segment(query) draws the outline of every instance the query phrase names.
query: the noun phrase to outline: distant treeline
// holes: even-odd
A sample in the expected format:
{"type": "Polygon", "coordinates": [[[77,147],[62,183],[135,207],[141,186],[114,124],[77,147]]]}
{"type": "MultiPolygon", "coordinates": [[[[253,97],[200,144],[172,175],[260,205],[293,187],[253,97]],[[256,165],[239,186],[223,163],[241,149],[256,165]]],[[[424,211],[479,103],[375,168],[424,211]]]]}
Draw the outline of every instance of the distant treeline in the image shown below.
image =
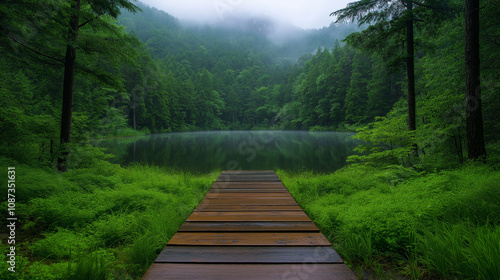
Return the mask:
{"type": "MultiPolygon", "coordinates": [[[[153,8],[141,6],[142,12],[123,11],[117,23],[103,21],[107,28],[80,31],[74,95],[72,142],[90,137],[127,134],[131,129],[147,132],[165,132],[203,130],[273,129],[353,130],[388,114],[404,120],[405,103],[399,101],[406,97],[406,75],[401,52],[391,50],[363,51],[339,42],[351,29],[335,25],[318,30],[301,31],[300,35],[286,41],[274,42],[263,30],[262,25],[273,25],[269,22],[247,21],[238,28],[185,26],[172,16],[153,8]]],[[[17,43],[17,37],[3,36],[1,46],[6,55],[0,57],[0,87],[2,104],[0,120],[6,147],[12,143],[27,143],[25,148],[36,154],[46,154],[58,140],[62,100],[61,91],[63,69],[31,49],[17,43]]],[[[425,135],[428,129],[440,139],[450,139],[458,148],[464,140],[464,101],[463,16],[455,16],[448,19],[432,29],[419,29],[416,36],[417,125],[425,135]]],[[[485,124],[488,138],[497,137],[499,128],[495,113],[499,111],[498,31],[494,13],[484,11],[481,36],[485,124]]],[[[30,40],[37,38],[49,48],[58,45],[56,28],[48,21],[33,21],[41,26],[32,26],[39,34],[23,33],[30,40]]],[[[21,30],[22,19],[18,18],[18,27],[13,19],[12,30],[21,30]]],[[[62,55],[62,48],[52,50],[51,56],[62,55]]],[[[11,156],[25,154],[12,151],[11,156]]],[[[402,50],[405,42],[401,39],[400,45],[402,50]]],[[[41,12],[33,10],[31,16],[41,12]]]]}

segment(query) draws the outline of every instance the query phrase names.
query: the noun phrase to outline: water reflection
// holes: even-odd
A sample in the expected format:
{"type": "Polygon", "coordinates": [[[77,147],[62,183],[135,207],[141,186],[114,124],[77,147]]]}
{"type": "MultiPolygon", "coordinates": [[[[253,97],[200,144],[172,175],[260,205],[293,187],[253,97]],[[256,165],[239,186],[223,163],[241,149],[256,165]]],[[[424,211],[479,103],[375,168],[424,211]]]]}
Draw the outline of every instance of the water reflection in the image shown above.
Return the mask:
{"type": "Polygon", "coordinates": [[[97,141],[96,145],[106,148],[107,152],[115,155],[113,162],[124,165],[134,162],[141,162],[180,169],[192,172],[209,172],[216,169],[227,170],[272,170],[276,169],[297,170],[313,170],[317,172],[331,172],[343,166],[346,158],[357,144],[356,140],[352,138],[353,133],[277,131],[225,131],[221,132],[206,132],[174,133],[128,138],[101,140],[97,141]]]}

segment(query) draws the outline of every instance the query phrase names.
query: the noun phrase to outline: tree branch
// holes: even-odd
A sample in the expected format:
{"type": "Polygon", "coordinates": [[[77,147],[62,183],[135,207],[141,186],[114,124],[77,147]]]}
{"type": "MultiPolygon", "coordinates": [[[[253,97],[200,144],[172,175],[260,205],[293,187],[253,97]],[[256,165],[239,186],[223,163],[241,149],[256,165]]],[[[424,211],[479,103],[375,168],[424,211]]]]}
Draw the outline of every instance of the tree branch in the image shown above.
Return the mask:
{"type": "Polygon", "coordinates": [[[78,28],[82,28],[83,27],[89,23],[99,18],[100,17],[99,15],[94,18],[92,18],[81,24],[80,24],[78,28]]]}
{"type": "Polygon", "coordinates": [[[491,38],[488,38],[488,41],[493,44],[499,47],[500,47],[500,43],[491,38]]]}
{"type": "Polygon", "coordinates": [[[435,9],[435,7],[428,5],[423,4],[415,1],[411,1],[412,3],[418,6],[419,6],[431,9],[435,9]]]}
{"type": "Polygon", "coordinates": [[[64,64],[64,60],[45,54],[29,46],[23,42],[17,39],[13,36],[11,34],[7,34],[8,37],[15,42],[27,49],[39,55],[50,59],[58,62],[64,64]]]}

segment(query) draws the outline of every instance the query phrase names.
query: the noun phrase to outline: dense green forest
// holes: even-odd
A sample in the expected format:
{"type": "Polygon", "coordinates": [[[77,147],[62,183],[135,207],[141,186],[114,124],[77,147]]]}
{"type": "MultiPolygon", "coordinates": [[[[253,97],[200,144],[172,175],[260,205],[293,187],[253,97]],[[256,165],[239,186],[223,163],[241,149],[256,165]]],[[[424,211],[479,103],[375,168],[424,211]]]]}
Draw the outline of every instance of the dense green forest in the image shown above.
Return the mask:
{"type": "MultiPolygon", "coordinates": [[[[90,137],[131,134],[134,130],[148,133],[202,130],[272,129],[354,130],[392,112],[393,118],[403,118],[404,103],[398,103],[407,93],[403,45],[405,41],[400,34],[375,39],[380,43],[361,42],[352,34],[345,44],[338,41],[353,30],[355,26],[332,25],[320,30],[303,31],[286,42],[272,41],[273,22],[260,18],[244,20],[238,27],[197,26],[186,24],[157,9],[139,5],[141,12],[123,10],[115,23],[106,18],[100,25],[81,28],[75,80],[72,131],[74,143],[90,137]],[[121,40],[121,44],[106,44],[107,40],[121,40]]],[[[6,149],[11,157],[47,158],[50,150],[57,149],[62,99],[60,92],[64,74],[61,69],[64,47],[48,20],[38,18],[37,11],[28,9],[33,24],[26,29],[16,14],[4,17],[12,21],[3,25],[2,58],[2,116],[4,148],[22,142],[32,154],[6,149]],[[30,141],[34,136],[40,140],[30,141]]],[[[464,144],[463,99],[464,80],[463,53],[463,17],[457,13],[440,22],[422,26],[415,34],[416,50],[417,118],[420,135],[431,135],[442,142],[455,141],[455,146],[464,144]],[[442,132],[448,137],[439,137],[442,132]]],[[[498,125],[494,118],[499,106],[495,99],[498,89],[496,26],[484,16],[482,66],[485,123],[487,138],[491,139],[498,134],[498,125]]]]}
{"type": "MultiPolygon", "coordinates": [[[[500,156],[500,70],[500,3],[495,0],[482,0],[479,11],[480,25],[477,41],[480,47],[480,100],[470,90],[466,28],[466,1],[393,1],[406,4],[395,10],[384,1],[360,1],[350,9],[363,9],[367,3],[378,3],[375,13],[340,11],[336,14],[361,24],[336,22],[319,30],[302,30],[291,26],[282,31],[274,21],[264,18],[231,19],[230,24],[202,26],[181,21],[162,11],[132,1],[58,1],[10,0],[0,2],[0,166],[16,166],[18,173],[17,212],[20,223],[17,274],[7,273],[7,264],[2,258],[1,279],[138,279],[208,189],[217,174],[193,174],[140,165],[121,167],[107,162],[108,155],[88,144],[90,138],[185,131],[274,129],[278,130],[353,131],[364,142],[348,160],[350,166],[334,174],[278,172],[297,200],[337,247],[349,264],[382,274],[388,267],[413,279],[436,278],[492,279],[498,275],[498,255],[500,202],[498,179],[500,156]],[[483,135],[486,149],[479,157],[471,155],[470,134],[483,135]],[[479,133],[471,121],[480,111],[485,133],[479,133]],[[467,243],[467,250],[437,254],[467,243]],[[173,219],[164,222],[157,213],[170,212],[173,219]],[[470,266],[460,265],[467,258],[477,261],[470,266]],[[409,26],[411,25],[413,51],[409,48],[409,26]],[[458,240],[456,244],[446,243],[448,239],[458,240]],[[435,256],[424,250],[432,247],[435,256]]],[[[2,248],[4,258],[10,247],[3,243],[2,248]]],[[[0,188],[1,194],[7,194],[7,184],[0,188]]],[[[7,209],[8,201],[2,201],[1,209],[7,209]]],[[[8,215],[2,210],[3,223],[8,215]]]]}

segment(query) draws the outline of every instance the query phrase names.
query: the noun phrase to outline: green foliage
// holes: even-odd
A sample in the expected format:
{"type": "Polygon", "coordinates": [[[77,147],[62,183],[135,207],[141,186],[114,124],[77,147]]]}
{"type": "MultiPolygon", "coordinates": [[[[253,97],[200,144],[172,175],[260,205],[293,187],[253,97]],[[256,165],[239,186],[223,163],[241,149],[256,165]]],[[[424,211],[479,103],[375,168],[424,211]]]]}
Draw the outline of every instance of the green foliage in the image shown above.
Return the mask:
{"type": "Polygon", "coordinates": [[[87,236],[81,233],[71,231],[65,228],[58,228],[55,232],[51,232],[44,234],[44,238],[33,242],[30,246],[31,255],[39,259],[50,259],[60,261],[69,259],[75,255],[82,255],[90,249],[92,245],[92,240],[87,236]]]}
{"type": "Polygon", "coordinates": [[[40,280],[45,279],[50,280],[54,280],[67,279],[68,273],[68,262],[61,262],[49,264],[42,262],[37,261],[30,263],[29,267],[27,267],[25,271],[25,275],[28,275],[29,279],[33,279],[40,280]]]}
{"type": "Polygon", "coordinates": [[[401,91],[397,75],[391,76],[384,74],[388,71],[386,66],[380,63],[376,56],[372,57],[349,46],[341,46],[337,43],[333,50],[319,49],[317,53],[301,67],[296,67],[291,74],[292,79],[289,83],[292,88],[291,100],[277,110],[276,123],[279,128],[290,129],[312,128],[317,126],[328,127],[334,130],[349,130],[354,127],[366,124],[370,119],[387,114],[392,106],[397,100],[401,91]],[[376,63],[378,67],[371,66],[376,63]],[[373,72],[378,74],[373,76],[373,72]]]}
{"type": "Polygon", "coordinates": [[[159,241],[157,236],[143,235],[138,237],[133,243],[130,249],[129,261],[131,268],[132,272],[137,275],[143,274],[147,268],[157,257],[159,252],[162,245],[166,245],[159,241]]]}
{"type": "Polygon", "coordinates": [[[495,279],[500,277],[500,270],[498,266],[500,259],[500,228],[498,225],[494,226],[476,226],[473,224],[462,223],[454,225],[442,224],[437,223],[431,230],[425,230],[419,238],[417,245],[417,250],[421,253],[422,262],[426,266],[430,273],[445,278],[450,277],[456,277],[470,279],[495,279]]]}
{"type": "Polygon", "coordinates": [[[83,256],[74,264],[70,262],[68,264],[68,270],[66,279],[85,280],[91,279],[92,280],[104,280],[109,279],[111,268],[111,263],[114,259],[113,255],[107,252],[102,250],[98,250],[88,255],[83,256]]]}
{"type": "Polygon", "coordinates": [[[348,158],[348,162],[361,162],[369,164],[380,164],[384,165],[397,164],[409,164],[410,160],[409,155],[411,154],[412,146],[414,143],[414,132],[406,130],[406,119],[404,115],[399,116],[377,117],[375,121],[364,128],[358,129],[355,138],[362,140],[364,144],[360,145],[354,149],[360,155],[353,155],[348,158]]]}
{"type": "Polygon", "coordinates": [[[359,234],[353,233],[347,236],[343,244],[339,248],[340,253],[344,256],[346,263],[362,263],[368,267],[373,267],[377,262],[376,258],[377,254],[375,250],[374,245],[372,242],[372,231],[367,231],[369,232],[359,234]]]}
{"type": "MultiPolygon", "coordinates": [[[[18,231],[25,240],[19,247],[17,274],[7,274],[6,279],[120,279],[140,276],[207,191],[215,175],[192,175],[151,166],[135,165],[124,168],[107,162],[104,152],[87,144],[89,137],[122,136],[163,132],[220,129],[264,129],[358,130],[357,138],[364,142],[349,159],[353,165],[329,175],[279,173],[286,185],[308,214],[337,247],[346,260],[376,269],[382,261],[401,261],[405,271],[415,279],[424,277],[498,279],[500,196],[498,189],[498,174],[500,126],[497,117],[500,108],[499,95],[498,1],[485,0],[481,13],[482,83],[485,125],[490,165],[475,165],[464,161],[465,129],[463,50],[463,21],[461,17],[451,18],[444,22],[433,20],[434,11],[415,7],[413,16],[426,21],[425,26],[418,21],[416,65],[418,130],[412,134],[406,130],[406,108],[400,98],[404,96],[401,47],[404,39],[400,32],[408,15],[401,2],[357,1],[345,18],[364,16],[361,22],[380,21],[359,34],[349,35],[346,46],[334,41],[330,33],[338,30],[335,24],[279,47],[257,32],[245,30],[223,30],[213,27],[184,27],[174,18],[153,8],[143,7],[144,13],[132,14],[136,7],[129,1],[87,1],[81,12],[82,22],[88,22],[80,31],[78,42],[72,42],[79,50],[75,91],[72,143],[69,147],[68,173],[59,174],[51,169],[59,152],[60,85],[63,73],[58,69],[66,46],[70,5],[59,1],[8,1],[0,5],[0,81],[0,166],[17,166],[16,213],[22,226],[18,231]],[[419,149],[418,159],[411,154],[415,143],[419,149]],[[126,28],[119,26],[113,21],[121,13],[120,21],[126,28]]],[[[423,1],[437,6],[447,1],[423,1]]],[[[5,193],[6,185],[0,185],[0,192],[5,193]]],[[[7,263],[2,255],[2,270],[7,263]]]]}
{"type": "Polygon", "coordinates": [[[2,279],[11,280],[18,280],[27,279],[27,273],[25,272],[29,265],[29,261],[27,257],[20,254],[16,248],[15,265],[15,270],[14,272],[7,270],[11,267],[8,261],[10,261],[10,257],[6,255],[10,252],[10,245],[2,243],[0,245],[0,250],[1,254],[0,261],[1,259],[0,267],[2,274],[2,279]]]}
{"type": "Polygon", "coordinates": [[[8,157],[21,162],[32,163],[46,163],[51,161],[50,153],[51,141],[55,138],[57,130],[56,117],[37,111],[32,110],[36,107],[36,100],[34,96],[35,87],[31,80],[26,76],[22,70],[17,69],[3,57],[0,62],[5,64],[1,66],[2,76],[0,80],[0,103],[5,104],[0,109],[0,129],[3,140],[0,144],[1,155],[8,157]]]}
{"type": "Polygon", "coordinates": [[[369,58],[364,53],[357,53],[353,60],[353,71],[351,75],[350,86],[347,92],[345,100],[346,111],[346,115],[345,119],[347,123],[354,124],[366,121],[368,107],[367,100],[367,87],[371,77],[370,73],[371,67],[369,58]]]}
{"type": "MultiPolygon", "coordinates": [[[[294,58],[313,51],[317,47],[331,45],[335,38],[341,39],[346,34],[334,25],[321,30],[305,32],[292,48],[285,45],[277,46],[262,34],[246,30],[224,30],[212,27],[183,27],[172,17],[155,9],[140,5],[144,13],[133,14],[136,8],[130,1],[120,1],[113,4],[96,1],[90,7],[85,5],[81,12],[82,27],[75,45],[79,50],[75,85],[72,142],[81,142],[91,137],[136,135],[142,129],[155,133],[202,130],[283,128],[287,129],[308,128],[318,125],[335,129],[344,127],[346,110],[355,110],[354,120],[349,112],[347,123],[365,122],[366,116],[361,107],[356,106],[356,94],[352,95],[348,107],[344,106],[353,66],[354,50],[336,45],[336,51],[322,50],[307,63],[307,55],[293,67],[294,58]],[[119,13],[113,8],[124,7],[119,18],[122,27],[114,23],[114,19],[119,13]],[[293,84],[303,86],[294,90],[293,84]],[[101,15],[97,20],[93,17],[97,14],[101,15]],[[297,77],[304,77],[304,83],[297,77]],[[142,40],[140,44],[135,36],[142,40]]],[[[19,44],[14,44],[21,52],[9,49],[9,54],[16,57],[11,75],[1,74],[5,81],[17,81],[1,88],[7,105],[18,99],[26,107],[26,98],[36,100],[32,113],[43,118],[25,118],[18,112],[6,112],[12,119],[0,120],[8,128],[15,118],[22,121],[18,129],[9,131],[10,138],[25,144],[6,149],[7,155],[25,162],[38,152],[43,154],[43,164],[50,164],[58,155],[58,121],[60,117],[60,82],[63,74],[43,63],[52,60],[62,62],[66,41],[60,34],[66,34],[70,5],[33,3],[33,10],[29,10],[31,25],[22,26],[20,19],[9,14],[7,18],[18,20],[17,25],[9,26],[9,30],[28,46],[35,45],[46,46],[41,52],[48,55],[41,62],[31,58],[32,52],[19,44]],[[50,133],[29,135],[21,133],[26,124],[38,124],[40,128],[51,126],[50,133]],[[54,13],[38,11],[34,7],[47,4],[54,13]],[[20,70],[25,60],[36,66],[29,70],[20,70]],[[59,16],[56,26],[44,18],[52,19],[59,16]],[[27,36],[37,32],[43,36],[27,36]]],[[[380,103],[393,104],[394,99],[371,103],[374,107],[380,103]]],[[[357,72],[370,72],[369,66],[360,66],[357,72]]],[[[375,114],[384,114],[389,110],[385,109],[375,114]]],[[[2,46],[13,45],[2,41],[2,46]]],[[[16,9],[22,10],[22,6],[14,5],[16,9]]],[[[353,87],[359,86],[354,78],[353,87]]],[[[359,87],[357,93],[364,92],[359,87]]]]}
{"type": "Polygon", "coordinates": [[[373,167],[369,165],[355,165],[344,168],[332,174],[322,175],[315,175],[311,173],[291,173],[284,171],[278,172],[284,183],[301,206],[348,262],[375,269],[383,262],[400,262],[403,258],[408,259],[401,264],[405,271],[414,275],[424,275],[424,267],[433,275],[437,275],[441,278],[469,278],[494,279],[498,278],[497,262],[498,238],[498,218],[500,214],[498,184],[500,173],[492,167],[482,165],[470,164],[462,168],[434,173],[423,173],[399,166],[373,167]]]}
{"type": "MultiPolygon", "coordinates": [[[[193,176],[189,174],[151,166],[135,165],[125,168],[102,161],[95,160],[87,168],[75,168],[63,174],[59,174],[49,169],[30,167],[20,164],[16,165],[19,188],[19,200],[16,206],[18,218],[23,227],[18,229],[18,234],[26,240],[19,244],[16,257],[18,271],[12,279],[74,279],[123,279],[127,274],[138,276],[142,275],[146,269],[203,197],[215,179],[215,174],[193,176]]],[[[5,185],[0,190],[5,191],[5,185]]]]}
{"type": "Polygon", "coordinates": [[[134,214],[111,214],[104,216],[92,223],[89,227],[92,232],[95,232],[95,236],[98,241],[100,246],[107,247],[116,247],[125,244],[131,240],[132,238],[134,230],[138,227],[133,223],[135,217],[134,214]]]}

